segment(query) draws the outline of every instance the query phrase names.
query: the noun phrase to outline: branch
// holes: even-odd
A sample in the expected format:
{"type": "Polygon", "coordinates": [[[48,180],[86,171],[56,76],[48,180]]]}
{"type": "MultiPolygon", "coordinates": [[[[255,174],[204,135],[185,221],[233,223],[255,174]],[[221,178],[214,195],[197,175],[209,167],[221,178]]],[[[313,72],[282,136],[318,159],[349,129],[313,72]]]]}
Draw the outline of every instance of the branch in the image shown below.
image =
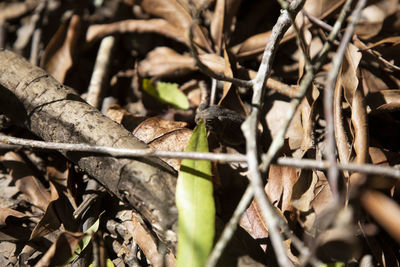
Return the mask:
{"type": "MultiPolygon", "coordinates": [[[[144,149],[148,147],[122,127],[104,116],[96,109],[85,102],[70,89],[62,85],[42,69],[34,66],[21,57],[9,51],[0,50],[0,109],[15,122],[20,124],[44,140],[54,142],[86,143],[106,146],[144,149]]],[[[147,159],[117,159],[109,156],[99,155],[89,155],[84,153],[72,151],[64,151],[63,154],[90,175],[99,181],[120,199],[128,202],[144,216],[150,223],[159,236],[173,248],[176,242],[175,229],[177,215],[174,196],[176,180],[175,171],[163,161],[155,158],[147,159]]]]}
{"type": "MultiPolygon", "coordinates": [[[[252,103],[252,112],[242,125],[242,130],[246,139],[246,147],[250,179],[253,190],[264,220],[267,225],[271,240],[278,262],[280,266],[292,266],[286,254],[279,228],[280,219],[274,210],[265,193],[262,179],[259,168],[258,156],[257,133],[257,126],[261,108],[265,93],[265,89],[264,85],[270,74],[273,60],[281,39],[290,25],[290,20],[288,12],[284,11],[279,17],[277,22],[273,28],[265,49],[261,63],[256,77],[253,81],[254,85],[252,103]]],[[[296,10],[304,1],[292,1],[291,10],[296,10]]]]}
{"type": "MultiPolygon", "coordinates": [[[[212,153],[190,152],[180,152],[160,151],[149,149],[133,149],[98,146],[83,144],[58,143],[33,140],[0,135],[0,149],[5,150],[10,150],[24,148],[32,148],[50,150],[65,151],[88,152],[95,154],[106,154],[117,157],[155,157],[206,160],[223,163],[232,162],[247,162],[246,156],[239,154],[226,154],[222,153],[218,154],[212,153]]],[[[380,166],[372,164],[338,163],[338,168],[342,170],[351,171],[369,174],[390,176],[391,177],[400,179],[400,169],[390,167],[380,166]]],[[[276,160],[277,165],[287,166],[297,168],[313,169],[324,170],[329,168],[329,163],[326,161],[321,161],[309,159],[299,159],[287,157],[281,157],[276,160]]]]}

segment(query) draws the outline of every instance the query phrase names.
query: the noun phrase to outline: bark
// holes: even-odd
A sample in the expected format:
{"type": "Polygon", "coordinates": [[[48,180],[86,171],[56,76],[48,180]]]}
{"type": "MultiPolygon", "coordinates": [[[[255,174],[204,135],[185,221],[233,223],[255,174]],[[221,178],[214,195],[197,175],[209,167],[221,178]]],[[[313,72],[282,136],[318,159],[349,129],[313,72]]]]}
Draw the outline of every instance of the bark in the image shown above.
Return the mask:
{"type": "MultiPolygon", "coordinates": [[[[133,148],[147,148],[147,145],[140,141],[120,125],[105,117],[95,108],[88,104],[75,94],[72,89],[62,85],[45,71],[31,64],[23,58],[9,51],[0,50],[0,111],[4,113],[17,123],[24,126],[45,141],[75,143],[84,143],[116,147],[133,148]]],[[[128,202],[148,220],[162,240],[175,247],[177,214],[174,198],[175,194],[176,174],[169,166],[159,159],[124,159],[103,155],[86,154],[78,152],[67,152],[59,151],[90,175],[101,183],[119,198],[128,202]]]]}

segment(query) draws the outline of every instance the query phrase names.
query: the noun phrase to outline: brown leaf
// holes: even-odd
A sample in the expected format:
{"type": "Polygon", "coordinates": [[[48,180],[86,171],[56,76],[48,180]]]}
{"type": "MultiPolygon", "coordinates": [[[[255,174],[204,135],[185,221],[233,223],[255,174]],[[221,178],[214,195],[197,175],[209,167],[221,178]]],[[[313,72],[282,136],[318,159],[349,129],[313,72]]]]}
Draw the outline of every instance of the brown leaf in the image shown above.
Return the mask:
{"type": "Polygon", "coordinates": [[[59,188],[51,182],[50,183],[52,195],[52,200],[49,204],[46,210],[44,215],[33,230],[30,239],[36,239],[44,236],[55,231],[60,229],[61,225],[67,230],[74,230],[76,226],[76,223],[73,218],[73,209],[69,200],[59,188]],[[58,192],[61,191],[62,193],[58,192]]]}
{"type": "Polygon", "coordinates": [[[396,46],[400,44],[400,36],[390,36],[372,44],[365,48],[365,50],[374,48],[378,46],[385,45],[396,46]]]}
{"type": "Polygon", "coordinates": [[[170,38],[182,43],[187,44],[187,39],[183,31],[175,26],[171,24],[167,21],[163,19],[151,19],[147,20],[124,20],[108,24],[95,25],[91,25],[88,29],[86,35],[86,42],[92,42],[102,38],[107,35],[118,33],[122,34],[127,33],[156,33],[170,38]]]}
{"type": "Polygon", "coordinates": [[[225,0],[217,0],[216,3],[214,13],[212,17],[212,18],[210,26],[210,33],[213,41],[216,47],[216,51],[221,51],[222,45],[222,37],[224,28],[225,8],[225,0]]]}
{"type": "Polygon", "coordinates": [[[153,266],[165,266],[169,267],[175,266],[175,258],[172,253],[167,253],[164,259],[158,250],[158,243],[155,238],[147,228],[145,224],[138,214],[132,213],[132,219],[124,221],[123,224],[127,229],[130,235],[137,243],[149,261],[153,266]]]}
{"type": "MultiPolygon", "coordinates": [[[[351,146],[349,143],[347,135],[347,130],[348,128],[343,118],[342,111],[342,92],[343,90],[341,78],[339,75],[334,90],[334,127],[336,144],[339,158],[342,163],[348,163],[350,159],[351,151],[351,146]]],[[[344,174],[347,179],[349,177],[349,173],[345,171],[344,174]]]]}
{"type": "Polygon", "coordinates": [[[42,184],[35,176],[33,171],[31,170],[20,156],[14,152],[9,152],[1,157],[3,163],[6,167],[11,169],[11,174],[17,188],[28,197],[29,202],[43,210],[45,210],[48,205],[50,201],[50,194],[46,188],[42,184]]]}
{"type": "Polygon", "coordinates": [[[177,122],[165,120],[159,117],[151,117],[142,122],[133,132],[134,135],[142,141],[148,144],[152,142],[156,139],[171,132],[182,129],[188,125],[184,122],[177,122]]]}
{"type": "MultiPolygon", "coordinates": [[[[59,196],[57,191],[53,189],[52,192],[52,200],[47,207],[43,216],[33,230],[30,238],[31,240],[37,238],[42,237],[60,228],[61,224],[61,222],[57,214],[55,201],[59,200],[59,196]]],[[[50,186],[54,187],[52,184],[50,186]]]]}
{"type": "Polygon", "coordinates": [[[313,131],[313,127],[314,127],[313,123],[315,120],[316,113],[315,111],[316,107],[316,103],[318,99],[320,94],[318,90],[313,83],[311,92],[305,96],[302,102],[301,107],[301,122],[303,126],[303,136],[301,145],[301,149],[303,152],[303,154],[310,149],[314,147],[315,143],[313,131]]]}
{"type": "MultiPolygon", "coordinates": [[[[185,6],[183,6],[183,2],[175,0],[143,0],[141,4],[142,8],[148,13],[163,18],[173,25],[177,28],[184,33],[186,31],[193,25],[193,21],[190,15],[185,6]]],[[[198,25],[194,25],[194,31],[193,29],[194,38],[194,42],[196,43],[208,51],[212,51],[211,46],[206,38],[204,34],[198,25]]]]}
{"type": "Polygon", "coordinates": [[[81,30],[81,19],[79,15],[75,15],[70,19],[69,23],[66,22],[62,24],[47,46],[43,55],[40,66],[50,73],[53,77],[57,79],[60,83],[63,83],[67,72],[73,64],[73,58],[77,48],[78,40],[81,30]]]}
{"type": "MultiPolygon", "coordinates": [[[[233,50],[238,58],[247,57],[260,53],[264,51],[265,45],[269,38],[271,31],[268,31],[263,33],[257,34],[250,37],[246,40],[237,46],[233,48],[233,50]]],[[[321,19],[332,13],[335,10],[345,1],[343,0],[334,0],[336,1],[326,0],[322,1],[316,0],[307,1],[306,2],[303,8],[305,11],[314,16],[321,19]]],[[[285,34],[281,42],[281,44],[295,37],[295,33],[293,28],[291,27],[285,34]]],[[[311,24],[307,22],[307,27],[311,26],[311,24]]],[[[300,13],[298,16],[302,16],[300,13]]]]}
{"type": "Polygon", "coordinates": [[[364,8],[361,12],[360,20],[357,23],[354,33],[362,39],[368,39],[373,37],[377,35],[381,30],[385,19],[396,11],[398,3],[398,0],[380,0],[378,1],[373,1],[373,3],[364,8]]]}
{"type": "Polygon", "coordinates": [[[316,194],[315,193],[315,187],[318,181],[318,177],[314,171],[302,169],[300,173],[298,178],[292,189],[291,201],[291,205],[301,212],[309,212],[311,208],[311,203],[315,198],[316,194]]]}
{"type": "Polygon", "coordinates": [[[170,48],[166,47],[158,47],[153,50],[147,54],[146,58],[140,62],[139,67],[139,71],[140,75],[145,77],[148,76],[164,77],[165,76],[178,76],[186,74],[189,72],[197,70],[195,63],[193,58],[187,55],[181,55],[176,52],[170,48]]]}
{"type": "MultiPolygon", "coordinates": [[[[274,100],[271,108],[268,112],[266,116],[266,121],[267,125],[272,137],[274,137],[280,129],[282,124],[286,119],[287,115],[285,111],[288,109],[291,104],[289,102],[281,100],[274,100]]],[[[300,147],[302,143],[303,129],[301,122],[301,114],[300,110],[297,110],[292,120],[286,133],[285,138],[288,138],[289,142],[290,149],[294,150],[300,147]]]]}
{"type": "MultiPolygon", "coordinates": [[[[133,132],[136,137],[147,144],[152,148],[159,150],[179,152],[183,152],[184,151],[192,133],[192,130],[185,128],[187,124],[184,122],[176,122],[172,121],[164,120],[159,117],[151,117],[141,123],[133,132]]],[[[162,159],[170,165],[176,170],[179,170],[180,164],[180,159],[162,159]]]]}
{"type": "Polygon", "coordinates": [[[367,103],[370,108],[370,113],[375,114],[373,113],[390,112],[396,111],[400,109],[400,90],[396,89],[394,90],[383,90],[376,92],[368,94],[367,99],[367,103]]]}
{"type": "Polygon", "coordinates": [[[146,119],[145,117],[141,117],[135,116],[126,110],[122,108],[118,105],[113,105],[115,106],[111,106],[107,111],[106,116],[112,120],[118,123],[123,125],[127,130],[132,131],[142,122],[146,119]]]}
{"type": "MultiPolygon", "coordinates": [[[[354,162],[361,164],[367,163],[368,159],[368,149],[369,145],[368,134],[368,121],[366,112],[365,99],[361,88],[358,86],[354,94],[352,108],[352,112],[351,117],[354,130],[354,148],[356,155],[354,162]]],[[[350,182],[358,184],[365,180],[365,175],[357,173],[355,173],[350,176],[350,182]]]]}
{"type": "Polygon", "coordinates": [[[314,188],[314,198],[311,203],[311,205],[313,209],[317,215],[320,215],[331,206],[334,200],[332,194],[328,181],[323,171],[314,171],[314,175],[318,176],[318,180],[314,188]]]}
{"type": "Polygon", "coordinates": [[[357,69],[359,64],[361,60],[362,55],[354,45],[350,44],[346,50],[345,57],[342,64],[341,74],[341,79],[342,85],[344,89],[344,96],[347,102],[351,105],[353,104],[353,98],[356,90],[358,86],[359,82],[357,75],[357,69]]]}
{"type": "Polygon", "coordinates": [[[400,208],[398,204],[392,199],[381,193],[377,191],[367,191],[362,194],[361,198],[361,202],[364,208],[390,235],[393,238],[400,244],[400,230],[399,226],[400,216],[400,208]]]}
{"type": "Polygon", "coordinates": [[[265,187],[265,190],[271,202],[276,206],[283,212],[292,210],[291,203],[292,193],[293,187],[297,180],[296,170],[290,167],[281,166],[275,165],[271,165],[269,169],[268,181],[265,187]]]}
{"type": "MultiPolygon", "coordinates": [[[[149,144],[150,147],[158,150],[176,152],[184,152],[188,142],[192,134],[192,130],[185,128],[183,129],[179,129],[164,135],[156,139],[149,144]]],[[[176,170],[180,170],[180,165],[181,159],[172,159],[174,158],[169,159],[161,158],[176,170]]]]}
{"type": "Polygon", "coordinates": [[[57,240],[47,251],[40,260],[36,263],[35,267],[41,267],[54,266],[63,265],[72,255],[78,243],[85,235],[84,233],[63,232],[57,239],[57,240]]]}
{"type": "MultiPolygon", "coordinates": [[[[246,230],[254,239],[263,239],[268,237],[268,230],[266,225],[262,217],[261,212],[255,200],[254,199],[246,211],[242,216],[240,222],[240,226],[246,230]]],[[[266,245],[261,245],[264,250],[266,249],[266,245]]]]}

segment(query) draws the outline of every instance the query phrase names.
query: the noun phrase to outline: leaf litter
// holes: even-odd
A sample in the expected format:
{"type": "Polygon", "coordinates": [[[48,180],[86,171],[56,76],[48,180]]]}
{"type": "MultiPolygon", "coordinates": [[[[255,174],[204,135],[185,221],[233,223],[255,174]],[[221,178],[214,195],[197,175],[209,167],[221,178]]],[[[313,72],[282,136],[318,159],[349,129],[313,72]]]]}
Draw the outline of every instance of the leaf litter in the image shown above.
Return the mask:
{"type": "MultiPolygon", "coordinates": [[[[254,78],[265,46],[280,10],[276,2],[260,3],[256,1],[176,1],[172,0],[116,1],[96,1],[84,3],[49,0],[43,8],[38,1],[5,1],[0,4],[0,46],[13,49],[28,58],[40,57],[40,65],[61,82],[72,87],[84,97],[91,77],[99,44],[103,36],[114,35],[117,39],[104,94],[115,104],[108,107],[103,103],[107,115],[155,150],[183,151],[191,138],[196,109],[211,95],[211,88],[215,87],[217,103],[246,116],[251,109],[251,90],[225,82],[213,81],[201,72],[191,54],[188,30],[193,27],[194,42],[201,61],[213,71],[231,77],[254,78]],[[149,84],[175,85],[171,88],[156,86],[149,91],[149,84]],[[207,93],[203,93],[199,83],[206,83],[207,93]],[[30,22],[36,23],[34,28],[27,28],[30,22]]],[[[10,265],[20,264],[42,266],[66,263],[89,227],[98,219],[100,223],[98,231],[75,261],[88,265],[92,263],[99,250],[105,251],[101,260],[119,266],[163,266],[164,253],[166,266],[176,266],[176,248],[165,248],[154,230],[135,210],[120,201],[100,185],[88,187],[91,178],[53,152],[15,150],[11,152],[1,150],[0,262],[10,265]],[[95,194],[91,203],[78,217],[72,216],[90,194],[95,194]]],[[[370,257],[376,266],[399,266],[399,180],[381,175],[368,175],[347,171],[341,172],[342,207],[332,206],[333,198],[325,171],[272,165],[263,175],[266,194],[280,216],[288,225],[292,233],[310,249],[311,256],[325,263],[360,263],[370,257]]],[[[394,166],[400,164],[399,80],[399,2],[392,0],[369,1],[356,26],[352,42],[348,45],[335,88],[334,109],[335,136],[338,162],[394,166]]],[[[303,74],[305,64],[291,27],[281,42],[267,87],[271,89],[264,103],[265,108],[260,125],[260,153],[268,147],[286,116],[285,112],[303,74]]],[[[310,92],[304,99],[285,136],[285,145],[278,156],[320,160],[325,158],[326,141],[324,128],[326,124],[322,104],[326,77],[331,68],[332,52],[319,72],[310,92]]],[[[261,265],[276,265],[266,225],[262,218],[257,202],[253,201],[242,217],[237,237],[241,239],[229,245],[220,262],[245,267],[243,254],[261,265]]],[[[217,219],[217,234],[230,217],[248,183],[246,164],[229,164],[215,163],[212,170],[217,219]]],[[[311,57],[317,56],[344,1],[307,1],[296,19],[311,57]]],[[[289,236],[285,241],[286,254],[295,265],[305,265],[289,236]]],[[[209,147],[212,152],[239,153],[237,149],[225,146],[209,134],[209,147]]],[[[1,126],[2,133],[17,136],[31,136],[16,123],[1,126]]],[[[163,159],[179,172],[181,159],[163,159]]],[[[333,44],[339,45],[340,37],[333,44]]]]}

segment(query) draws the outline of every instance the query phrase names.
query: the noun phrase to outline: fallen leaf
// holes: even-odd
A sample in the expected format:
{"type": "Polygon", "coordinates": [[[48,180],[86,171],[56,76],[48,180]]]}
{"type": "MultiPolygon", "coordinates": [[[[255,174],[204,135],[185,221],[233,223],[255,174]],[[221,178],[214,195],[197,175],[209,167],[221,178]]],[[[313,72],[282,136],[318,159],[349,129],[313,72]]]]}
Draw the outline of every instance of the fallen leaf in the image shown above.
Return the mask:
{"type": "MultiPolygon", "coordinates": [[[[215,209],[211,171],[211,162],[203,160],[197,160],[183,159],[181,165],[178,177],[176,189],[176,202],[178,210],[178,236],[177,259],[177,266],[204,266],[213,245],[215,228],[215,209]]],[[[208,152],[208,146],[206,129],[204,123],[201,121],[195,129],[186,149],[186,152],[208,152]]]]}
{"type": "Polygon", "coordinates": [[[171,105],[176,108],[185,110],[189,108],[189,102],[185,94],[178,90],[178,84],[172,83],[161,82],[157,82],[155,87],[150,80],[144,79],[143,82],[143,90],[147,93],[160,101],[171,105]]]}
{"type": "Polygon", "coordinates": [[[68,70],[70,69],[73,64],[74,56],[78,48],[77,46],[81,31],[81,19],[79,15],[75,15],[70,19],[69,23],[66,22],[62,24],[47,46],[41,60],[40,66],[48,72],[61,83],[63,83],[68,70]]]}
{"type": "Polygon", "coordinates": [[[365,191],[361,196],[361,202],[365,210],[386,230],[390,235],[393,238],[400,244],[400,228],[398,227],[398,223],[400,219],[400,208],[398,204],[392,199],[381,193],[377,191],[365,191]]]}

